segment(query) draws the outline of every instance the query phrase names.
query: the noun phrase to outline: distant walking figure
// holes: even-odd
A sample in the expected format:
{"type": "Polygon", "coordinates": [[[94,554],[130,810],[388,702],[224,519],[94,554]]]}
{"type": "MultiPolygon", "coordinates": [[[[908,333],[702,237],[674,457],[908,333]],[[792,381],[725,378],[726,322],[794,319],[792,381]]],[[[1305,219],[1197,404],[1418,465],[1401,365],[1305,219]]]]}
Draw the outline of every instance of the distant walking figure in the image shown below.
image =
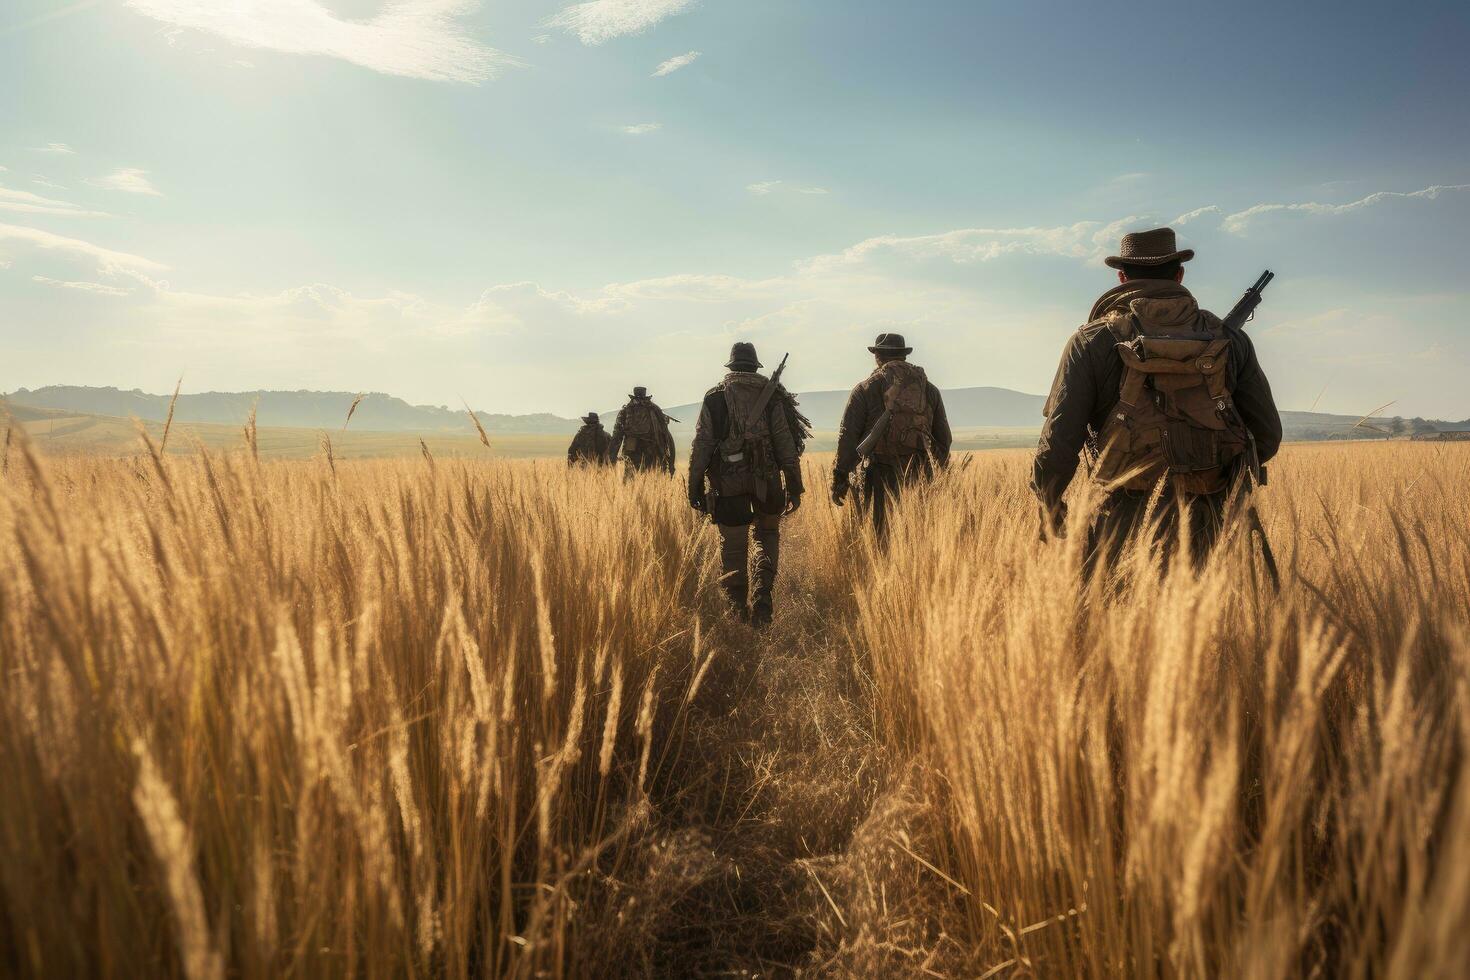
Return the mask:
{"type": "Polygon", "coordinates": [[[869,349],[878,364],[872,373],[852,390],[841,422],[832,483],[832,501],[840,507],[850,489],[850,475],[863,459],[868,460],[864,481],[865,498],[878,534],[885,533],[888,513],[906,483],[931,477],[935,468],[948,465],[952,436],[939,389],[927,379],[924,370],[906,360],[911,351],[900,334],[881,334],[869,349]]]}
{"type": "Polygon", "coordinates": [[[568,465],[611,466],[614,461],[611,451],[611,437],[601,423],[598,413],[592,412],[582,418],[584,424],[575,435],[568,450],[567,457],[568,465]]]}
{"type": "Polygon", "coordinates": [[[740,342],[733,345],[725,376],[703,399],[690,456],[689,502],[696,510],[709,513],[721,533],[722,587],[737,616],[764,627],[773,617],[773,591],[778,569],[781,518],[798,510],[803,490],[800,459],[808,429],[793,397],[779,384],[779,370],[770,380],[757,372],[761,366],[753,344],[740,342]],[[755,599],[748,610],[748,549],[752,533],[756,543],[755,599]]]}
{"type": "Polygon", "coordinates": [[[660,469],[671,475],[674,471],[674,442],[668,426],[669,418],[649,396],[645,387],[634,387],[629,402],[618,412],[609,449],[610,456],[615,459],[622,455],[625,478],[630,478],[635,472],[660,469]]]}
{"type": "Polygon", "coordinates": [[[1120,252],[1105,263],[1118,271],[1119,283],[1095,302],[1086,324],[1075,332],[1065,348],[1044,412],[1045,421],[1034,461],[1032,484],[1052,531],[1060,532],[1066,517],[1063,496],[1075,473],[1084,446],[1095,463],[1092,476],[1108,495],[1089,532],[1088,556],[1112,563],[1141,523],[1154,489],[1163,481],[1157,534],[1172,547],[1178,543],[1181,518],[1188,529],[1196,562],[1202,560],[1215,545],[1225,518],[1225,504],[1234,480],[1242,476],[1253,444],[1262,463],[1279,449],[1283,431],[1267,379],[1245,332],[1202,309],[1183,284],[1183,264],[1194,257],[1193,249],[1178,250],[1174,230],[1162,228],[1123,236],[1120,252]]]}

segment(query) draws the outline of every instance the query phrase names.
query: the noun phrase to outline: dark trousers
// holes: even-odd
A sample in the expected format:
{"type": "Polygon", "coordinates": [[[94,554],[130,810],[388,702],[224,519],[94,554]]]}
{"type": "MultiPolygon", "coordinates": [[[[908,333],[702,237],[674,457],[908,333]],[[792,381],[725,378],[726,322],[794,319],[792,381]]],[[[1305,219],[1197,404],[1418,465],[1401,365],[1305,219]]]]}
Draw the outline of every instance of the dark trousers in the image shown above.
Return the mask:
{"type": "Polygon", "coordinates": [[[869,460],[864,477],[864,506],[872,521],[876,532],[880,537],[885,535],[890,512],[897,503],[905,486],[932,476],[933,470],[926,456],[913,456],[905,463],[895,464],[869,460]]]}
{"type": "Polygon", "coordinates": [[[756,544],[755,565],[755,586],[752,606],[758,615],[769,617],[772,609],[772,595],[779,564],[780,515],[763,513],[757,511],[753,523],[738,525],[717,524],[721,536],[722,588],[738,612],[744,613],[749,598],[749,544],[753,536],[756,544]]]}
{"type": "Polygon", "coordinates": [[[1173,557],[1183,546],[1183,529],[1187,527],[1192,564],[1197,568],[1201,567],[1219,541],[1226,517],[1228,493],[1205,495],[1185,495],[1166,488],[1159,500],[1148,528],[1143,527],[1151,493],[1118,490],[1109,495],[1094,519],[1089,531],[1087,562],[1089,570],[1102,560],[1108,568],[1116,564],[1123,550],[1136,535],[1151,531],[1152,543],[1161,545],[1162,559],[1166,568],[1173,557]]]}

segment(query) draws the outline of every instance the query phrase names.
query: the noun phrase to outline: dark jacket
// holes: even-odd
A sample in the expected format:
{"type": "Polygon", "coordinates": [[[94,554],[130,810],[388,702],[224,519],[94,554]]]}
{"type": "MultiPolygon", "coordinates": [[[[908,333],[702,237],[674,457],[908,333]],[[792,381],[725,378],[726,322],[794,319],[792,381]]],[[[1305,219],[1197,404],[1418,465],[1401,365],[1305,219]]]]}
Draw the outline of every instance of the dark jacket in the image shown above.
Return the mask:
{"type": "Polygon", "coordinates": [[[620,454],[633,469],[661,469],[670,474],[674,473],[675,449],[673,438],[668,426],[668,418],[657,404],[646,397],[631,399],[619,412],[615,422],[609,449],[610,456],[615,460],[620,454]],[[651,438],[636,438],[627,432],[629,416],[634,411],[651,412],[654,419],[654,432],[651,438]]]}
{"type": "MultiPolygon", "coordinates": [[[[1044,411],[1045,420],[1033,465],[1032,487],[1048,512],[1054,512],[1077,470],[1081,450],[1101,432],[1108,414],[1119,401],[1124,368],[1104,314],[1124,306],[1131,297],[1141,295],[1159,296],[1190,295],[1182,285],[1169,281],[1129,281],[1107,292],[1094,306],[1091,321],[1075,332],[1065,348],[1044,411]]],[[[1231,392],[1241,420],[1253,434],[1262,463],[1277,453],[1283,436],[1279,415],[1266,377],[1259,364],[1250,338],[1241,329],[1229,332],[1232,348],[1229,369],[1231,392]]]]}
{"type": "MultiPolygon", "coordinates": [[[[725,387],[730,384],[746,385],[754,395],[766,383],[764,376],[754,372],[732,372],[704,396],[690,453],[689,477],[691,494],[702,490],[706,475],[717,478],[720,465],[718,445],[730,432],[729,408],[725,396],[725,387]]],[[[799,496],[803,491],[799,452],[789,425],[783,401],[790,396],[779,386],[765,408],[766,422],[770,434],[771,454],[785,481],[785,491],[799,496]]]]}
{"type": "MultiPolygon", "coordinates": [[[[870,431],[884,410],[884,397],[890,381],[879,367],[853,389],[844,412],[840,427],[834,470],[834,483],[845,483],[860,461],[857,446],[870,431]]],[[[930,381],[925,389],[932,417],[931,435],[933,458],[939,466],[947,465],[952,443],[952,435],[939,389],[930,381]]]]}
{"type": "Polygon", "coordinates": [[[611,451],[611,437],[601,423],[595,424],[584,424],[572,440],[567,456],[569,464],[586,463],[597,465],[607,465],[613,462],[611,451]]]}

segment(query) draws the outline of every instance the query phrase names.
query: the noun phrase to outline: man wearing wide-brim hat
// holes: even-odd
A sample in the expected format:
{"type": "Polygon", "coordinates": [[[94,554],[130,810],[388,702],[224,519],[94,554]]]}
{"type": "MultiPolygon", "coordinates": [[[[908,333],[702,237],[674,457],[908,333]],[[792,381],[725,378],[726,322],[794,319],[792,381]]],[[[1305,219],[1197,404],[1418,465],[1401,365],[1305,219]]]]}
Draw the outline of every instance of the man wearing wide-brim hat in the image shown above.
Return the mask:
{"type": "Polygon", "coordinates": [[[582,418],[583,425],[575,435],[568,450],[568,465],[611,466],[614,462],[611,450],[611,436],[601,424],[598,413],[592,412],[582,418]]]}
{"type": "Polygon", "coordinates": [[[1093,479],[1106,496],[1089,529],[1088,559],[1114,560],[1147,515],[1154,490],[1162,490],[1154,530],[1166,547],[1182,540],[1181,523],[1187,525],[1195,559],[1203,559],[1218,538],[1229,494],[1243,469],[1252,440],[1262,463],[1276,453],[1282,438],[1281,422],[1268,383],[1249,337],[1202,308],[1183,284],[1184,264],[1195,258],[1193,249],[1180,249],[1173,229],[1160,228],[1124,235],[1119,252],[1103,261],[1117,272],[1118,284],[1103,294],[1066,345],[1044,412],[1045,420],[1033,466],[1033,483],[1051,533],[1062,533],[1067,513],[1063,498],[1086,447],[1093,479]]]}
{"type": "Polygon", "coordinates": [[[669,427],[670,418],[649,396],[646,387],[638,386],[633,389],[628,401],[619,412],[616,419],[609,448],[610,457],[615,460],[621,456],[624,464],[624,477],[629,478],[640,471],[661,470],[672,476],[674,469],[675,446],[669,427]]]}
{"type": "Polygon", "coordinates": [[[778,570],[781,518],[797,511],[804,491],[800,460],[808,430],[807,420],[797,411],[795,399],[780,385],[758,372],[761,367],[754,344],[739,341],[732,346],[725,377],[704,395],[690,452],[689,503],[698,511],[709,513],[721,535],[722,587],[736,616],[762,628],[770,623],[774,614],[774,587],[778,570]],[[756,547],[753,596],[750,589],[749,545],[753,535],[756,547]]]}
{"type": "Polygon", "coordinates": [[[877,434],[868,449],[864,479],[865,502],[879,535],[886,532],[889,511],[905,483],[933,475],[934,467],[947,465],[953,440],[940,391],[908,357],[913,350],[899,333],[883,333],[867,348],[877,361],[874,371],[854,388],[847,403],[841,423],[832,480],[832,500],[840,507],[849,491],[851,475],[862,460],[861,445],[870,434],[877,434]]]}

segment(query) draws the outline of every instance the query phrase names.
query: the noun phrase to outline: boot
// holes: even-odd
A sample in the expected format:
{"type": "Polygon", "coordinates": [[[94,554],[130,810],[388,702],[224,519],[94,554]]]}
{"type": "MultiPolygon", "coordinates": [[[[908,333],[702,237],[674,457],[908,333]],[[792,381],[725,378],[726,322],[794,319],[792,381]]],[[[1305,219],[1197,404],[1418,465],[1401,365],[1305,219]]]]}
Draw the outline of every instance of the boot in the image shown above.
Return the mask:
{"type": "Polygon", "coordinates": [[[757,527],[755,532],[756,548],[755,571],[755,595],[751,614],[752,624],[760,628],[768,626],[773,618],[773,593],[779,562],[779,525],[770,528],[757,527]]]}
{"type": "Polygon", "coordinates": [[[749,584],[747,568],[748,552],[748,529],[744,527],[729,527],[721,526],[719,530],[722,536],[721,547],[722,574],[720,583],[735,616],[743,622],[750,621],[750,611],[748,607],[748,588],[749,584]]]}

